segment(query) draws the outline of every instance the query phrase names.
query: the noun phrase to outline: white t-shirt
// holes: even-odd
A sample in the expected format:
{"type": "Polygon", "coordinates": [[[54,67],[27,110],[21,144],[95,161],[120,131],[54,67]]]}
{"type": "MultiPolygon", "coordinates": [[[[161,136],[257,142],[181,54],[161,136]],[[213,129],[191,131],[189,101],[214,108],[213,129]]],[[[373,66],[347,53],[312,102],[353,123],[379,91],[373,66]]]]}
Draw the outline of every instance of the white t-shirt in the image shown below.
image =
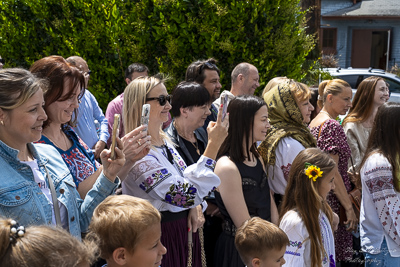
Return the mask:
{"type": "MultiPolygon", "coordinates": [[[[41,172],[40,171],[36,159],[32,160],[34,161],[20,161],[23,163],[28,165],[32,170],[34,177],[35,182],[37,183],[39,187],[51,206],[52,212],[52,224],[56,226],[56,223],[54,209],[50,188],[46,182],[45,178],[41,172]]],[[[63,205],[59,202],[60,211],[60,215],[62,224],[63,229],[68,229],[68,225],[67,212],[65,206],[63,205]]]]}

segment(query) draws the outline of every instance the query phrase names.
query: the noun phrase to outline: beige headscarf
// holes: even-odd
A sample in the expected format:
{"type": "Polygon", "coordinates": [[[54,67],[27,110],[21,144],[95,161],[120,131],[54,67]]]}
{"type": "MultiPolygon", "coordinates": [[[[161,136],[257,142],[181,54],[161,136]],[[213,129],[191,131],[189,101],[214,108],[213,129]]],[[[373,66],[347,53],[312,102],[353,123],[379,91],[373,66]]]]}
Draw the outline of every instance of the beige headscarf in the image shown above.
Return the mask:
{"type": "Polygon", "coordinates": [[[303,123],[303,117],[296,103],[296,101],[290,90],[290,80],[278,84],[264,95],[264,99],[267,104],[271,127],[265,139],[258,148],[258,150],[263,159],[266,166],[275,164],[275,151],[279,142],[282,138],[290,136],[302,144],[305,148],[316,147],[316,140],[305,123],[303,123]]]}

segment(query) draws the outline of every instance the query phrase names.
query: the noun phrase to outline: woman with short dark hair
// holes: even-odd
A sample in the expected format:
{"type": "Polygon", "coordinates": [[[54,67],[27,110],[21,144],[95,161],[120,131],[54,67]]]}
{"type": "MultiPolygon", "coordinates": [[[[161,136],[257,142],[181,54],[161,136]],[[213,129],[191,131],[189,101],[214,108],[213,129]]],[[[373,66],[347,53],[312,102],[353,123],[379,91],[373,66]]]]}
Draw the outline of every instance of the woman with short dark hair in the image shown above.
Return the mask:
{"type": "Polygon", "coordinates": [[[171,105],[172,105],[171,112],[174,117],[173,121],[166,130],[166,132],[176,146],[177,150],[188,166],[197,162],[200,157],[204,152],[207,145],[207,133],[202,127],[207,116],[211,114],[210,109],[210,96],[207,90],[201,85],[195,82],[180,82],[174,90],[171,105]]]}

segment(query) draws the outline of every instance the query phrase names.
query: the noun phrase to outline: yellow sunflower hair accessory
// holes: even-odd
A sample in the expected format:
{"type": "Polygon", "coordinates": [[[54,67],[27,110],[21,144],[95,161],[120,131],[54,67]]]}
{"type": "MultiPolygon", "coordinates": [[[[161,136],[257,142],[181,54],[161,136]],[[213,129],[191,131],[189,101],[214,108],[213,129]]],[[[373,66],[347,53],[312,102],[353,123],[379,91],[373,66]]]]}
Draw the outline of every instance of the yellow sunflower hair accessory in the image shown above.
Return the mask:
{"type": "Polygon", "coordinates": [[[320,168],[307,162],[305,164],[305,174],[311,179],[315,182],[318,177],[322,177],[323,171],[320,170],[320,168]]]}

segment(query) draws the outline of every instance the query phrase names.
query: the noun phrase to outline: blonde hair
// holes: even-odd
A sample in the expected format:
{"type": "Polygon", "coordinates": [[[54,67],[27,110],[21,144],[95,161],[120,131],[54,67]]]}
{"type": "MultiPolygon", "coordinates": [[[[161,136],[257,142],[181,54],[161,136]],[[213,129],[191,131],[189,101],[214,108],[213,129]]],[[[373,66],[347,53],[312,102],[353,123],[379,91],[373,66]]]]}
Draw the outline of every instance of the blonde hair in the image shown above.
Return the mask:
{"type": "Polygon", "coordinates": [[[47,89],[47,83],[45,80],[38,78],[33,74],[26,70],[18,68],[8,68],[0,70],[0,108],[7,110],[11,110],[17,108],[23,104],[37,92],[43,89],[47,89]]]}
{"type": "Polygon", "coordinates": [[[142,237],[143,232],[150,227],[161,222],[161,214],[149,201],[139,198],[127,195],[113,195],[108,197],[101,203],[95,209],[89,229],[90,231],[86,239],[97,241],[100,249],[100,256],[104,259],[109,259],[116,248],[122,247],[133,253],[136,246],[142,237]]]}
{"type": "MultiPolygon", "coordinates": [[[[135,79],[126,87],[124,91],[123,112],[123,118],[125,133],[128,133],[141,125],[141,117],[142,107],[146,102],[146,96],[150,93],[152,89],[159,85],[164,83],[167,79],[160,79],[156,77],[141,76],[135,79]]],[[[166,136],[160,125],[160,134],[164,139],[166,136]]]]}
{"type": "Polygon", "coordinates": [[[247,266],[251,266],[252,259],[256,258],[265,259],[269,251],[274,250],[280,250],[288,245],[289,245],[289,239],[285,232],[275,225],[258,217],[254,217],[242,223],[244,224],[237,229],[235,237],[235,244],[240,256],[242,260],[247,266]]]}
{"type": "Polygon", "coordinates": [[[320,211],[324,212],[327,216],[332,226],[332,219],[333,215],[331,209],[327,203],[318,193],[318,189],[323,179],[330,179],[326,176],[335,168],[336,164],[334,160],[326,153],[317,148],[307,148],[299,153],[293,161],[289,174],[288,183],[282,203],[280,214],[280,221],[285,213],[291,210],[296,210],[299,214],[308,232],[311,245],[310,255],[312,267],[321,266],[323,255],[327,254],[324,249],[319,222],[319,217],[320,211]],[[305,163],[309,163],[318,167],[323,171],[323,176],[318,178],[315,182],[305,174],[305,163]]]}
{"type": "Polygon", "coordinates": [[[290,90],[295,100],[300,102],[305,100],[310,99],[311,95],[311,91],[308,86],[303,83],[297,82],[293,80],[290,80],[289,85],[290,90]]]}
{"type": "Polygon", "coordinates": [[[267,84],[264,89],[261,95],[261,98],[264,98],[264,95],[274,87],[279,84],[289,79],[286,77],[276,77],[272,79],[271,79],[267,84]]]}
{"type": "Polygon", "coordinates": [[[49,226],[31,226],[26,228],[24,236],[10,239],[10,231],[12,219],[0,219],[0,266],[15,267],[76,267],[84,263],[91,264],[95,259],[97,252],[97,247],[94,242],[89,241],[81,242],[63,229],[49,226]]]}
{"type": "Polygon", "coordinates": [[[332,80],[325,80],[320,83],[318,90],[319,95],[317,103],[320,108],[323,108],[324,105],[328,94],[337,95],[341,93],[342,93],[343,89],[347,87],[351,88],[351,86],[346,81],[339,79],[334,79],[332,80]]]}

